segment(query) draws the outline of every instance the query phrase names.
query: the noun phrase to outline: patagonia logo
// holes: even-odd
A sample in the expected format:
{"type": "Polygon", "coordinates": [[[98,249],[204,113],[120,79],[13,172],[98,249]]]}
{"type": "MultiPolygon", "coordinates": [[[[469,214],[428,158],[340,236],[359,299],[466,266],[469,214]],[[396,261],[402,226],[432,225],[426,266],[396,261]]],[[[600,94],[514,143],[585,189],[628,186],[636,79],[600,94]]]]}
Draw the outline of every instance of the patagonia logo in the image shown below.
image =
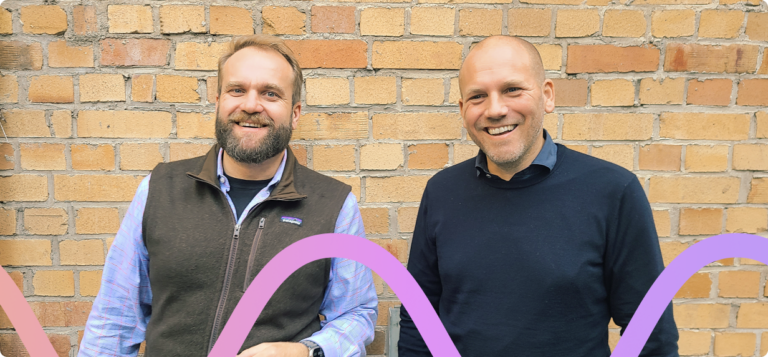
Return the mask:
{"type": "Polygon", "coordinates": [[[292,217],[282,216],[281,219],[282,222],[293,224],[300,226],[302,225],[302,220],[298,218],[292,217]]]}

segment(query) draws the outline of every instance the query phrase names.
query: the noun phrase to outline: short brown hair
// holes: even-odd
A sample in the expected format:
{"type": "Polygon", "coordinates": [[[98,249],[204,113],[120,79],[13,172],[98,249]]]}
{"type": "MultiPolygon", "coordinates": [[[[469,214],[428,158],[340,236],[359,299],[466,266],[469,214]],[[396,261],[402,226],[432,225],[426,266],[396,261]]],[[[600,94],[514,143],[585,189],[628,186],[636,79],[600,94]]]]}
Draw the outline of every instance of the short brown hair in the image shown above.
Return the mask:
{"type": "Polygon", "coordinates": [[[220,57],[218,65],[218,89],[217,93],[221,95],[222,79],[222,74],[223,67],[227,60],[236,52],[242,49],[250,47],[254,47],[262,49],[268,49],[276,51],[284,57],[293,69],[294,79],[292,97],[292,106],[301,101],[301,91],[303,80],[302,71],[292,51],[287,47],[282,39],[274,36],[262,34],[256,34],[254,35],[242,36],[233,38],[227,52],[220,57]]]}

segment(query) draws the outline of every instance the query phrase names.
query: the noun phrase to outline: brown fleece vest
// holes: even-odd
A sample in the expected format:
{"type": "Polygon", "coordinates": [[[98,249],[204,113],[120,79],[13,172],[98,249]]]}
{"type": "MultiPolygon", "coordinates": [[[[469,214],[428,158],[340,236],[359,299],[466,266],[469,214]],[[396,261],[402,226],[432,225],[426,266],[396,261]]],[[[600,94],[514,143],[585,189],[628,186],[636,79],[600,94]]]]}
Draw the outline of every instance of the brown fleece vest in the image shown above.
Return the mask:
{"type": "MultiPolygon", "coordinates": [[[[206,156],[158,165],[152,172],[143,220],[143,238],[149,254],[149,277],[152,294],[151,317],[146,330],[146,357],[182,356],[207,356],[249,283],[276,254],[291,244],[308,236],[334,232],[339,212],[350,190],[350,186],[299,165],[289,148],[285,168],[281,180],[268,199],[250,211],[236,234],[235,216],[218,184],[216,171],[219,146],[215,145],[206,156]],[[293,217],[302,220],[301,225],[284,221],[280,217],[293,217]]],[[[319,311],[329,279],[330,258],[307,264],[291,275],[272,297],[253,327],[240,351],[263,342],[297,341],[307,337],[320,329],[319,311]]]]}

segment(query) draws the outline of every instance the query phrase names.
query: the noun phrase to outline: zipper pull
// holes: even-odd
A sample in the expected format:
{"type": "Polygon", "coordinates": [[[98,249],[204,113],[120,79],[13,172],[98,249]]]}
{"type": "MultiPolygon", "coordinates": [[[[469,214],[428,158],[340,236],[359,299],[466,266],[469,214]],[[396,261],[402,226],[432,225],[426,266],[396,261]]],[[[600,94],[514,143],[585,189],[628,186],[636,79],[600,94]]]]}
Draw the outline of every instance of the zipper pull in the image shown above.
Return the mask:
{"type": "Polygon", "coordinates": [[[237,224],[234,231],[233,238],[235,239],[239,238],[240,230],[241,226],[238,224],[237,224]]]}
{"type": "Polygon", "coordinates": [[[265,218],[261,218],[259,224],[259,229],[263,229],[265,224],[265,218]]]}

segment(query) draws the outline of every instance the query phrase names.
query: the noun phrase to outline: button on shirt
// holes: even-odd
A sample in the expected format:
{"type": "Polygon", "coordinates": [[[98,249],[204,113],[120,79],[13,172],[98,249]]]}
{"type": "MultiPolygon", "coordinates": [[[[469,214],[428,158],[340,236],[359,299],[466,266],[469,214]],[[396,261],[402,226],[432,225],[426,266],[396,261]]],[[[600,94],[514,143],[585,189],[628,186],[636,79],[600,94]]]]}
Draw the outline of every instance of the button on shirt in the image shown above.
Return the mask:
{"type": "MultiPolygon", "coordinates": [[[[151,317],[152,294],[148,275],[149,259],[142,235],[142,219],[147,198],[150,176],[147,176],[140,184],[111,247],[104,267],[101,287],[87,322],[78,356],[137,356],[140,343],[144,340],[147,323],[151,317]]],[[[329,282],[319,313],[326,317],[321,323],[322,329],[306,339],[317,343],[328,357],[365,355],[365,345],[373,341],[378,302],[371,271],[361,264],[348,259],[332,258],[329,282]]],[[[339,213],[334,232],[354,235],[365,238],[365,231],[355,195],[350,192],[339,213]]],[[[239,216],[237,222],[241,224],[250,210],[265,200],[281,179],[287,156],[284,152],[282,163],[269,184],[257,194],[239,216]]],[[[223,172],[222,165],[222,151],[219,151],[217,171],[221,190],[225,193],[231,209],[237,212],[229,193],[231,187],[223,172]]]]}

